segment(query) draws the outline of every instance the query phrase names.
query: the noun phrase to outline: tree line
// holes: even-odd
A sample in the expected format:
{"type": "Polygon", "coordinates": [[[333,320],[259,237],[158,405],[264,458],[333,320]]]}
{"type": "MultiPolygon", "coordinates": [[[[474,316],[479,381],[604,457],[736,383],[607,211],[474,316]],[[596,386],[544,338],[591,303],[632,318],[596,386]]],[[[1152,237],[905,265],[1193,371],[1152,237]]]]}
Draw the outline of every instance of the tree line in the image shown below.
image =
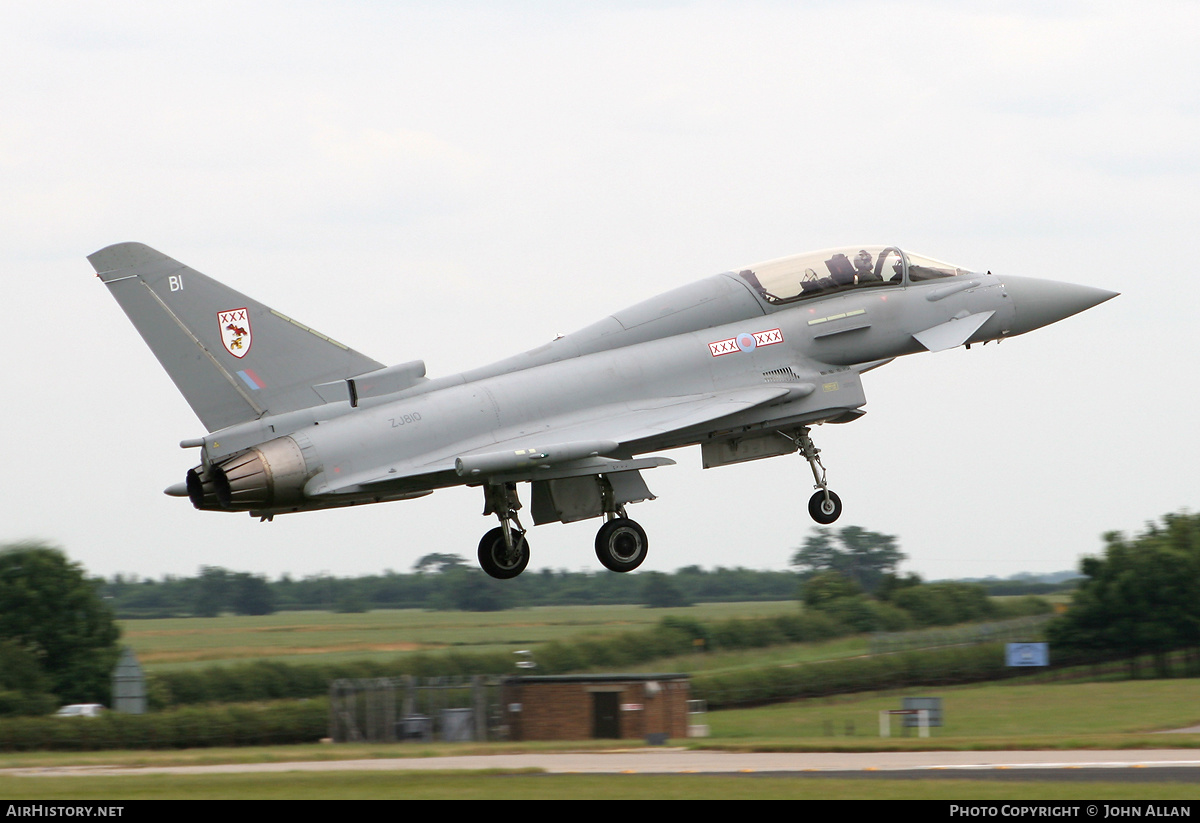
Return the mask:
{"type": "MultiPolygon", "coordinates": [[[[872,594],[882,579],[895,577],[895,567],[905,556],[895,548],[896,538],[849,526],[839,532],[820,528],[792,558],[793,571],[774,571],[719,567],[706,570],[695,564],[672,572],[644,572],[626,576],[604,571],[539,570],[510,580],[496,581],[456,554],[429,554],[419,560],[408,574],[390,570],[378,575],[340,577],[324,574],[295,578],[286,574],[277,579],[210,566],[202,567],[195,577],[166,576],[158,580],[118,574],[98,582],[102,595],[121,619],[210,616],[226,613],[257,615],[293,610],[320,610],[349,613],[381,609],[421,609],[487,611],[529,606],[638,604],[653,607],[681,607],[703,602],[785,601],[801,597],[801,585],[818,574],[834,572],[852,581],[863,593],[872,594]]],[[[1027,579],[1019,581],[990,580],[972,586],[979,596],[1041,593],[1066,590],[1070,584],[1043,584],[1027,579]]],[[[909,584],[920,579],[909,575],[909,584]]]]}
{"type": "Polygon", "coordinates": [[[1027,596],[1001,603],[993,600],[984,584],[971,582],[951,581],[927,583],[917,574],[900,575],[897,569],[906,556],[898,547],[898,538],[848,525],[840,530],[817,527],[796,551],[790,563],[799,570],[802,581],[800,596],[806,610],[820,612],[856,632],[897,632],[913,629],[1048,613],[1052,608],[1041,598],[1027,596]]]}
{"type": "Polygon", "coordinates": [[[626,576],[605,571],[577,572],[550,569],[528,572],[513,580],[495,581],[456,555],[430,555],[418,562],[410,574],[387,570],[383,574],[354,577],[336,577],[326,574],[295,578],[286,574],[275,580],[216,567],[202,567],[196,577],[138,578],[119,574],[99,582],[100,593],[122,619],[201,616],[212,616],[227,612],[249,616],[287,610],[322,610],[348,613],[380,609],[438,609],[488,611],[527,606],[625,604],[660,606],[682,606],[700,602],[791,600],[797,597],[798,578],[795,572],[721,568],[706,570],[694,565],[670,573],[652,572],[626,576]]]}

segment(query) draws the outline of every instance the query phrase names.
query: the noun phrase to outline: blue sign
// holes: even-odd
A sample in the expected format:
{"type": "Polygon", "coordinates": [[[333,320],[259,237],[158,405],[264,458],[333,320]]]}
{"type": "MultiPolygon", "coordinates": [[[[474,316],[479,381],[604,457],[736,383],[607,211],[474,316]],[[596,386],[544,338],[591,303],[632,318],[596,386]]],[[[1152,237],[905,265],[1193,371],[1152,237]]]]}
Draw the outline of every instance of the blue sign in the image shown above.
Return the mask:
{"type": "Polygon", "coordinates": [[[1006,643],[1006,666],[1049,666],[1048,643],[1006,643]]]}

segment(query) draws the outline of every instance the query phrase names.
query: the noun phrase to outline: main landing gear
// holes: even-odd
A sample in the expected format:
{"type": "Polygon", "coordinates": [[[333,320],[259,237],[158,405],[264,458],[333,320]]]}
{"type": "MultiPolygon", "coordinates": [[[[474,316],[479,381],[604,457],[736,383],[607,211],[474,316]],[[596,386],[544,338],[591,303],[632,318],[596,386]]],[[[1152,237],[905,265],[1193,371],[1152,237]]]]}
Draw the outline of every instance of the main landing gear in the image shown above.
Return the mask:
{"type": "Polygon", "coordinates": [[[500,518],[500,525],[487,532],[481,540],[478,549],[478,560],[482,569],[495,579],[509,579],[517,576],[527,567],[530,556],[529,547],[516,512],[521,508],[514,483],[500,485],[485,485],[485,515],[495,513],[500,518]]]}
{"type": "Polygon", "coordinates": [[[800,453],[808,462],[814,477],[816,491],[808,501],[808,511],[813,520],[822,525],[830,525],[838,519],[842,511],[842,504],[837,494],[828,489],[825,470],[819,458],[820,450],[815,447],[809,435],[809,429],[805,427],[799,431],[796,441],[800,453]]]}
{"type": "Polygon", "coordinates": [[[614,572],[629,572],[641,565],[647,554],[648,540],[645,532],[639,524],[625,516],[624,508],[620,507],[617,512],[606,515],[606,521],[599,530],[595,539],[596,554],[602,565],[614,572]]]}
{"type": "MultiPolygon", "coordinates": [[[[478,559],[481,568],[490,576],[497,579],[512,579],[525,570],[530,558],[529,545],[517,514],[521,507],[514,484],[485,485],[485,514],[497,514],[501,524],[487,532],[479,542],[478,559]]],[[[595,549],[598,560],[609,570],[622,573],[631,571],[639,567],[647,556],[648,540],[645,532],[639,524],[627,517],[623,506],[616,506],[613,510],[605,513],[605,521],[595,537],[595,549]]]]}
{"type": "Polygon", "coordinates": [[[478,558],[481,568],[490,576],[497,579],[509,579],[517,576],[527,567],[530,557],[529,547],[523,529],[502,526],[491,529],[481,539],[478,550],[478,558]]]}

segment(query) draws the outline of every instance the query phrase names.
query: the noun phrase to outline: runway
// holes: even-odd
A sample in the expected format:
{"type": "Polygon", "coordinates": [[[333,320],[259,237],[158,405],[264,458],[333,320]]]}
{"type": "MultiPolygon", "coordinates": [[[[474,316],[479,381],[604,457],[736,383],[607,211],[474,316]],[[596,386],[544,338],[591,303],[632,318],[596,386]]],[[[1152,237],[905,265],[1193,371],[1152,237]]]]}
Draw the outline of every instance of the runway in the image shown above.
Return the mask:
{"type": "Polygon", "coordinates": [[[332,761],[140,767],[78,766],[2,769],[0,775],[21,776],[188,774],[368,771],[539,771],[550,774],[730,774],[831,777],[884,777],[894,779],[970,778],[977,779],[1072,780],[1200,782],[1200,753],[1184,750],[1088,751],[957,751],[850,753],[773,753],[698,751],[667,748],[580,752],[560,752],[332,761]]]}

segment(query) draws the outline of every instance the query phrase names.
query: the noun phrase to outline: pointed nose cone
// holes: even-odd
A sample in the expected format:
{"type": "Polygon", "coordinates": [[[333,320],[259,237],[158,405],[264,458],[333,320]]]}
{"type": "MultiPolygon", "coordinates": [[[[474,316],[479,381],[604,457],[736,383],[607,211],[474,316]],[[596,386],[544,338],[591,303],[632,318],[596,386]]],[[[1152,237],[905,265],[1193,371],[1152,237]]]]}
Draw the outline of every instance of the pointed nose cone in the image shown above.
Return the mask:
{"type": "Polygon", "coordinates": [[[1004,276],[1002,280],[1007,294],[1012,299],[1015,317],[1008,335],[1021,334],[1053,323],[1083,311],[1115,297],[1118,293],[1093,287],[1040,279],[1004,276]]]}

